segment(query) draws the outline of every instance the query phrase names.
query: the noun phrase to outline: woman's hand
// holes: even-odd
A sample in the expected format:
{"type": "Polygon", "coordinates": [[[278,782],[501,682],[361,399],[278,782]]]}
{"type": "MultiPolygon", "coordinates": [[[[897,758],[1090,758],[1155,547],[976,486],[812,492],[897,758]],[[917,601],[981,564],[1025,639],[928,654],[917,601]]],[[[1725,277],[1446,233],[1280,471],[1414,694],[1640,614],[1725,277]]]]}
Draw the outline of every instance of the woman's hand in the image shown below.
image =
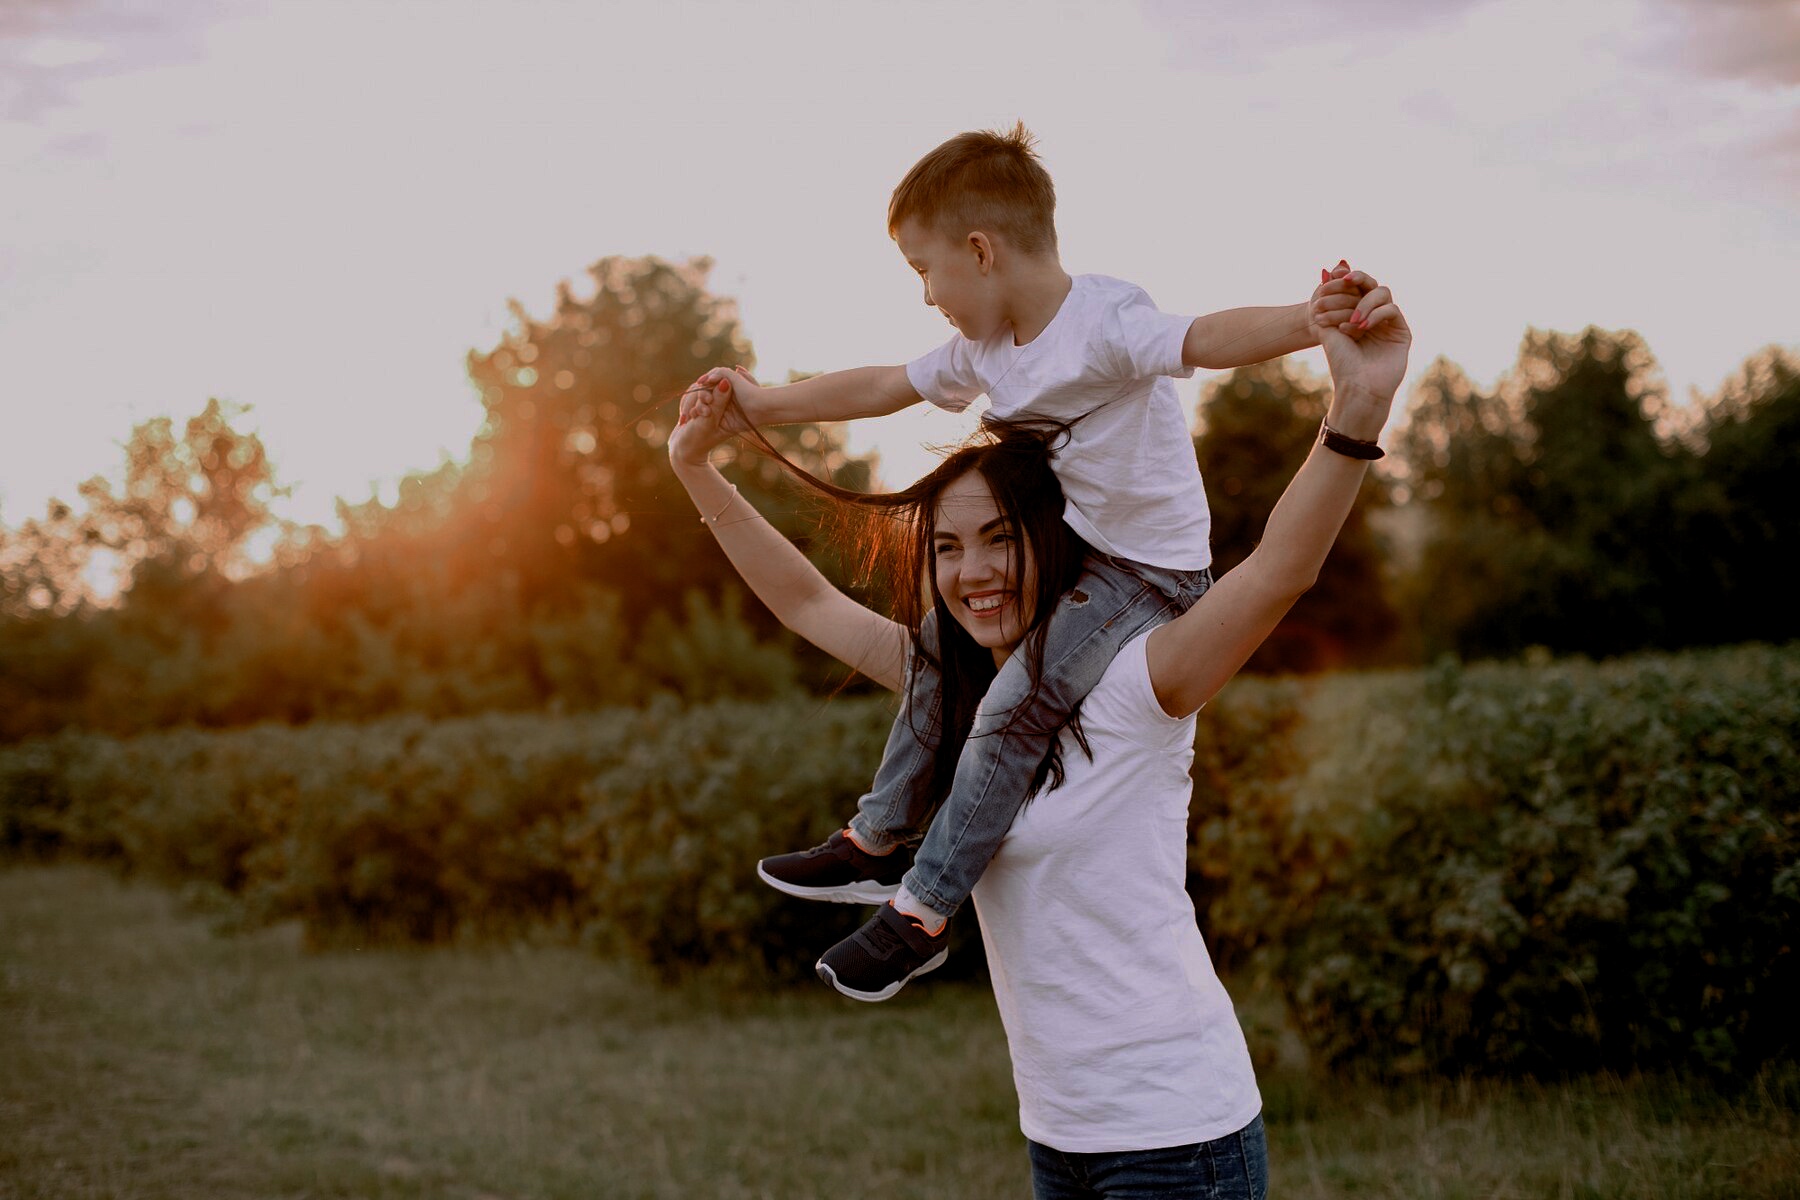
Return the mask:
{"type": "Polygon", "coordinates": [[[706,466],[711,450],[732,435],[727,429],[726,414],[732,403],[730,381],[726,378],[719,378],[709,386],[703,377],[683,393],[680,417],[670,437],[668,447],[671,462],[677,466],[706,466]]]}
{"type": "Polygon", "coordinates": [[[1353,309],[1316,323],[1333,382],[1334,396],[1328,423],[1351,438],[1376,441],[1406,370],[1411,340],[1410,328],[1387,287],[1377,285],[1361,297],[1353,309]]]}

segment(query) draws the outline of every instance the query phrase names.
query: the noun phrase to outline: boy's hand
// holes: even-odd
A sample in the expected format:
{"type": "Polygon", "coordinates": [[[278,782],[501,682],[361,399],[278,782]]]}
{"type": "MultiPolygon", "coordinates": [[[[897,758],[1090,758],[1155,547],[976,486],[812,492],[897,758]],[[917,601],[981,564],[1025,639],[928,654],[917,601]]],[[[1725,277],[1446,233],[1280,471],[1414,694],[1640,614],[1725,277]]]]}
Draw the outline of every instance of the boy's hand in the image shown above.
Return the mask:
{"type": "Polygon", "coordinates": [[[1309,313],[1314,332],[1322,337],[1324,329],[1335,329],[1353,339],[1359,338],[1371,328],[1398,313],[1390,303],[1371,299],[1374,292],[1383,290],[1375,279],[1364,272],[1352,269],[1341,259],[1336,269],[1321,272],[1321,280],[1312,297],[1309,313]]]}
{"type": "MultiPolygon", "coordinates": [[[[683,394],[680,422],[688,421],[691,407],[698,403],[697,397],[710,396],[722,387],[726,394],[735,398],[744,418],[755,424],[765,424],[763,410],[767,403],[763,396],[765,389],[742,367],[722,368],[708,370],[683,394]]],[[[745,427],[737,412],[733,411],[724,415],[726,432],[735,434],[744,431],[745,427]]]]}
{"type": "Polygon", "coordinates": [[[726,427],[726,415],[731,408],[731,383],[724,379],[705,387],[703,378],[687,389],[682,396],[681,415],[669,439],[668,448],[671,461],[677,465],[705,466],[712,450],[732,434],[726,427]]]}
{"type": "Polygon", "coordinates": [[[1336,267],[1329,269],[1321,269],[1319,285],[1315,289],[1309,301],[1309,315],[1324,297],[1344,290],[1330,285],[1343,279],[1350,274],[1351,270],[1346,260],[1341,260],[1336,267]]]}

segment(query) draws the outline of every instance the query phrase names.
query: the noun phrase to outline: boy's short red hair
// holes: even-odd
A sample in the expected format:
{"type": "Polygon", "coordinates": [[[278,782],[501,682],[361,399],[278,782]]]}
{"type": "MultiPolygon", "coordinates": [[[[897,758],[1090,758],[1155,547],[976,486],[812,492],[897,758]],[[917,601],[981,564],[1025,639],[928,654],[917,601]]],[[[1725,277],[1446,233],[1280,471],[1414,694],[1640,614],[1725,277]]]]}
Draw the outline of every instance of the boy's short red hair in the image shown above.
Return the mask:
{"type": "Polygon", "coordinates": [[[892,194],[888,212],[889,236],[910,218],[958,240],[975,229],[998,234],[1022,252],[1036,254],[1056,250],[1054,185],[1033,149],[1035,140],[1020,120],[1008,131],[972,131],[957,135],[925,155],[907,173],[892,194]]]}

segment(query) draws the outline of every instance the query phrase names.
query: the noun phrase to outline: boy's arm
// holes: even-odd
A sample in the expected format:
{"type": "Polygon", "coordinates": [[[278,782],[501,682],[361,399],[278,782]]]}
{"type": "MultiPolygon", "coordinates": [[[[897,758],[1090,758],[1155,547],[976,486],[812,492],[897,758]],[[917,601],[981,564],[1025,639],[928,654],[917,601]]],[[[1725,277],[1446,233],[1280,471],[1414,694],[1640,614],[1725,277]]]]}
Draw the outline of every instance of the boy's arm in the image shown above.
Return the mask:
{"type": "Polygon", "coordinates": [[[1378,284],[1363,272],[1352,271],[1342,260],[1334,270],[1322,271],[1322,281],[1308,302],[1289,306],[1236,308],[1194,318],[1183,341],[1183,365],[1206,369],[1227,369],[1254,364],[1321,344],[1313,319],[1314,308],[1324,303],[1342,305],[1343,299],[1326,301],[1328,297],[1346,297],[1351,307],[1378,284]]]}
{"type": "MultiPolygon", "coordinates": [[[[758,426],[810,422],[840,421],[891,414],[922,400],[910,383],[904,366],[876,366],[826,373],[782,386],[763,386],[725,368],[716,368],[700,377],[688,395],[701,394],[725,381],[749,420],[758,426]]],[[[691,401],[684,395],[682,416],[687,417],[691,401]]]]}
{"type": "Polygon", "coordinates": [[[1320,344],[1311,323],[1309,302],[1287,306],[1235,308],[1194,318],[1183,341],[1182,358],[1185,366],[1206,369],[1227,369],[1257,363],[1320,344]]]}

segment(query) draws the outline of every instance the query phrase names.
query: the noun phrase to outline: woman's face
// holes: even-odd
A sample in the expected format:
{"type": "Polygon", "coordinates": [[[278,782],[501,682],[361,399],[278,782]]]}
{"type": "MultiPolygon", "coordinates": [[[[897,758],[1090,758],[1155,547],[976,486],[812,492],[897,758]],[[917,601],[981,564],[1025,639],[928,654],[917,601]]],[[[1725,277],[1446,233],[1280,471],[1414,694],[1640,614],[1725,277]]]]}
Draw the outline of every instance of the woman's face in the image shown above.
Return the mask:
{"type": "Polygon", "coordinates": [[[936,509],[932,551],[936,585],[951,613],[977,643],[992,650],[997,665],[1004,663],[1032,625],[1035,589],[1035,565],[1022,534],[1000,510],[984,477],[972,469],[951,483],[941,495],[936,509]],[[1014,578],[1014,557],[1022,560],[1024,579],[1014,578]]]}

